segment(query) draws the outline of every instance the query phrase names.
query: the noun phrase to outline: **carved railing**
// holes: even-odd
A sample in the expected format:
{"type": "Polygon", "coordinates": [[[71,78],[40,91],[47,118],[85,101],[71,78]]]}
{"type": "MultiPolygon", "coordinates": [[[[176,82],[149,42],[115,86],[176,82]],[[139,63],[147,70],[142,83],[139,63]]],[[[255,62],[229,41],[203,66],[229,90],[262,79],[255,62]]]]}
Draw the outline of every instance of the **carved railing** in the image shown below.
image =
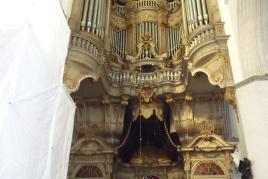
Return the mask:
{"type": "Polygon", "coordinates": [[[180,4],[178,0],[175,0],[168,3],[168,9],[171,10],[175,9],[175,8],[179,7],[179,3],[180,4]]]}
{"type": "Polygon", "coordinates": [[[165,69],[159,70],[155,72],[149,73],[140,73],[133,71],[114,72],[110,71],[109,74],[109,81],[113,84],[111,85],[115,87],[127,85],[136,86],[148,84],[146,85],[153,85],[157,86],[163,84],[170,83],[177,84],[181,82],[181,77],[182,73],[180,68],[178,69],[165,69]]]}
{"type": "Polygon", "coordinates": [[[93,58],[97,63],[101,64],[103,63],[103,59],[101,57],[103,56],[104,50],[101,42],[95,37],[94,37],[95,35],[88,36],[84,36],[80,34],[76,33],[72,33],[71,35],[70,46],[69,45],[70,50],[73,50],[81,52],[93,58]]]}
{"type": "Polygon", "coordinates": [[[189,49],[190,51],[196,47],[200,45],[210,41],[215,40],[215,29],[213,25],[205,25],[207,26],[202,26],[191,33],[189,39],[189,49]]]}
{"type": "Polygon", "coordinates": [[[124,15],[126,11],[126,6],[125,5],[121,5],[117,3],[114,3],[113,8],[117,14],[122,15],[124,15]]]}
{"type": "Polygon", "coordinates": [[[158,9],[159,7],[159,0],[140,0],[133,2],[135,3],[135,7],[138,9],[158,9]]]}

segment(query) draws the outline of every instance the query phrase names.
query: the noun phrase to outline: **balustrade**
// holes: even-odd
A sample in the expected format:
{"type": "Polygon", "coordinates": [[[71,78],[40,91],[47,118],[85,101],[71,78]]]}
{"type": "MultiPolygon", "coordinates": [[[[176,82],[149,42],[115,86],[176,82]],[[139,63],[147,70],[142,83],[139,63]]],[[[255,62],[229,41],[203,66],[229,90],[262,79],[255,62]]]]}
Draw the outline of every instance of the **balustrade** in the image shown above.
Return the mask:
{"type": "Polygon", "coordinates": [[[110,80],[114,86],[127,85],[134,85],[134,86],[146,84],[153,85],[157,85],[165,83],[179,83],[181,78],[180,79],[181,74],[181,70],[177,69],[175,70],[160,70],[156,72],[152,73],[139,73],[127,71],[123,72],[110,72],[109,75],[110,80]]]}
{"type": "Polygon", "coordinates": [[[213,26],[211,25],[207,25],[209,26],[205,26],[190,36],[189,41],[189,48],[190,50],[201,44],[215,39],[215,30],[213,26]]]}
{"type": "Polygon", "coordinates": [[[70,43],[70,48],[75,48],[80,50],[83,51],[88,54],[96,57],[96,59],[101,55],[99,54],[103,52],[102,51],[100,47],[100,44],[92,38],[85,37],[79,34],[73,33],[72,32],[70,43]]]}

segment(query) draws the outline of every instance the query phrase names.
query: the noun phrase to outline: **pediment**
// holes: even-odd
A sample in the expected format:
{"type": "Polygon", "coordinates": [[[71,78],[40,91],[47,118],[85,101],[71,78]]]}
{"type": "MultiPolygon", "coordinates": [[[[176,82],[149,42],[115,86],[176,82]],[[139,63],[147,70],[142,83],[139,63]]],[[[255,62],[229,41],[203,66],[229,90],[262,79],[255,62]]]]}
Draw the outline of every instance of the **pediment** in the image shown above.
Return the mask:
{"type": "Polygon", "coordinates": [[[71,149],[71,153],[87,155],[93,155],[107,153],[112,153],[114,152],[112,148],[108,146],[100,140],[95,138],[88,139],[84,138],[80,139],[73,145],[71,149]]]}
{"type": "Polygon", "coordinates": [[[235,148],[235,145],[229,143],[224,140],[221,136],[214,134],[202,134],[194,139],[191,143],[187,145],[182,148],[183,151],[203,151],[207,152],[216,151],[224,151],[228,150],[232,152],[235,148]]]}

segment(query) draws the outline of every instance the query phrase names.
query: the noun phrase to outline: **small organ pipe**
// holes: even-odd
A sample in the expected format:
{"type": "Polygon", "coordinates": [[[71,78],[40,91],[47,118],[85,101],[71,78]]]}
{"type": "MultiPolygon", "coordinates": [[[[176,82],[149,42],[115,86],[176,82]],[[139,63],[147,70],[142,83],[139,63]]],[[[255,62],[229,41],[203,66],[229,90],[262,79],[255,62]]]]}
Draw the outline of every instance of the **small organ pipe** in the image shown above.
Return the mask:
{"type": "Polygon", "coordinates": [[[142,24],[140,22],[139,27],[139,32],[140,36],[139,37],[139,41],[141,41],[142,33],[142,24]]]}
{"type": "Polygon", "coordinates": [[[123,36],[122,41],[122,57],[124,57],[125,51],[125,30],[123,30],[122,33],[122,38],[123,36]]]}
{"type": "Polygon", "coordinates": [[[170,45],[169,34],[169,28],[166,28],[166,32],[167,44],[167,50],[168,58],[170,55],[170,48],[169,43],[170,45]]]}
{"type": "Polygon", "coordinates": [[[151,26],[152,29],[152,33],[153,39],[156,43],[155,30],[155,25],[156,24],[152,23],[152,28],[151,26]]]}
{"type": "Polygon", "coordinates": [[[112,48],[114,52],[114,45],[115,47],[114,38],[114,31],[115,30],[111,29],[111,36],[112,48]]]}
{"type": "Polygon", "coordinates": [[[120,37],[120,48],[119,46],[120,52],[120,56],[122,56],[123,52],[122,54],[123,44],[123,31],[119,31],[120,37]]]}
{"type": "Polygon", "coordinates": [[[116,30],[115,33],[115,52],[118,53],[118,34],[116,30]]]}
{"type": "Polygon", "coordinates": [[[148,34],[148,22],[144,22],[145,26],[145,30],[144,35],[147,34],[148,34]]]}
{"type": "Polygon", "coordinates": [[[127,47],[126,49],[127,45],[127,38],[128,40],[127,36],[128,38],[127,33],[127,28],[125,31],[125,57],[127,53],[127,49],[126,51],[127,47]]]}
{"type": "Polygon", "coordinates": [[[177,51],[178,47],[178,45],[179,41],[178,43],[179,39],[178,33],[179,35],[179,30],[180,29],[176,28],[175,33],[175,38],[176,46],[175,46],[177,51]]]}
{"type": "Polygon", "coordinates": [[[144,35],[144,23],[141,23],[141,39],[144,35]]]}
{"type": "Polygon", "coordinates": [[[152,36],[151,29],[151,22],[148,22],[148,32],[149,36],[152,36]]]}
{"type": "Polygon", "coordinates": [[[173,40],[174,38],[173,43],[173,54],[176,48],[177,43],[176,38],[176,33],[177,29],[173,28],[173,40]]]}
{"type": "Polygon", "coordinates": [[[170,45],[171,52],[172,54],[173,46],[173,39],[172,34],[173,36],[172,32],[172,28],[170,26],[170,35],[171,47],[170,45]]]}
{"type": "Polygon", "coordinates": [[[172,52],[172,38],[171,27],[169,27],[169,43],[170,41],[169,46],[170,56],[172,52]]]}
{"type": "Polygon", "coordinates": [[[118,48],[119,52],[120,57],[122,53],[121,48],[122,50],[122,31],[120,31],[118,32],[119,36],[119,45],[118,43],[119,46],[118,48]]]}
{"type": "Polygon", "coordinates": [[[155,25],[155,29],[156,35],[155,34],[156,38],[156,42],[158,45],[158,27],[159,26],[155,25]]]}

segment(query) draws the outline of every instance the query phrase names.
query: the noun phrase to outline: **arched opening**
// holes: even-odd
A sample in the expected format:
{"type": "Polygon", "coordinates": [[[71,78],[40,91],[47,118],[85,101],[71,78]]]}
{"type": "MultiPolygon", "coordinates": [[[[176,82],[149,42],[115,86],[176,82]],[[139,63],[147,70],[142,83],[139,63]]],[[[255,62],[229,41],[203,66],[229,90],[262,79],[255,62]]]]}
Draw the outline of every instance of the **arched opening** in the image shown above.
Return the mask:
{"type": "Polygon", "coordinates": [[[102,179],[104,178],[102,173],[100,169],[97,167],[93,165],[86,165],[79,169],[75,176],[75,178],[88,179],[102,179]]]}
{"type": "Polygon", "coordinates": [[[219,179],[223,179],[227,178],[225,173],[223,169],[218,164],[211,162],[207,162],[209,163],[203,163],[201,164],[195,169],[193,179],[212,179],[216,178],[219,179]]]}

